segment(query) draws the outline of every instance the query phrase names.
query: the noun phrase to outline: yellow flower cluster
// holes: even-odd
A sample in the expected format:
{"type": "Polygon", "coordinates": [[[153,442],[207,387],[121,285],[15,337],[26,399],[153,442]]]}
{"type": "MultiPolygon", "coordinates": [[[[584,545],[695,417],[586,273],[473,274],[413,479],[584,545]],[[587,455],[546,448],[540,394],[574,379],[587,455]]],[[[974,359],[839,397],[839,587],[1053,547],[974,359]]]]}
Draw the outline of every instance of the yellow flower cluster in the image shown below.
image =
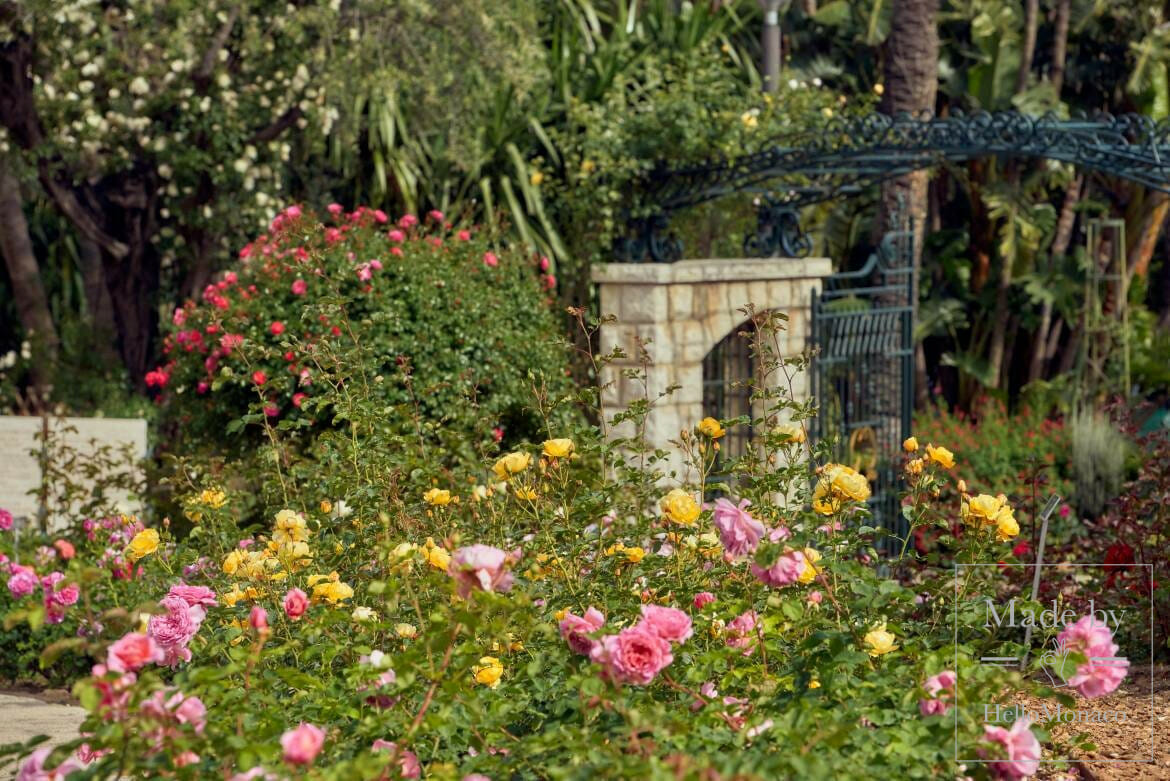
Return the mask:
{"type": "Polygon", "coordinates": [[[865,502],[870,498],[871,492],[867,478],[851,467],[841,464],[829,464],[822,468],[820,478],[814,491],[812,506],[815,512],[824,515],[830,515],[839,510],[845,501],[865,502]]]}
{"type": "Polygon", "coordinates": [[[315,601],[327,601],[333,605],[350,598],[354,596],[354,590],[347,584],[341,581],[338,573],[334,571],[327,575],[312,575],[307,579],[307,583],[312,589],[312,596],[315,601]]]}
{"type": "Polygon", "coordinates": [[[307,543],[311,535],[304,515],[289,509],[285,509],[276,513],[273,536],[263,547],[247,550],[239,549],[231,551],[225,558],[221,566],[224,573],[253,580],[279,581],[287,578],[289,573],[310,565],[313,555],[307,543]]]}
{"type": "Polygon", "coordinates": [[[947,469],[953,468],[955,464],[954,458],[954,454],[945,447],[938,447],[928,444],[926,447],[927,458],[932,461],[947,469]]]}
{"type": "Polygon", "coordinates": [[[660,508],[664,516],[670,521],[685,525],[693,524],[699,517],[701,510],[699,505],[690,493],[680,488],[675,488],[665,495],[660,501],[660,508]]]}
{"type": "Polygon", "coordinates": [[[820,571],[820,567],[815,563],[822,559],[821,553],[810,547],[805,547],[802,551],[804,555],[804,560],[801,571],[797,578],[800,583],[806,585],[812,582],[820,571]]]}
{"type": "Polygon", "coordinates": [[[1004,495],[992,496],[984,493],[976,496],[963,496],[961,514],[963,521],[969,525],[977,525],[981,528],[995,527],[997,539],[1002,542],[1009,541],[1018,535],[1020,530],[1018,523],[1014,517],[1014,511],[1004,495]]]}
{"type": "Polygon", "coordinates": [[[638,563],[645,557],[646,553],[644,549],[638,546],[628,547],[621,543],[617,543],[606,548],[605,552],[607,556],[624,555],[628,563],[638,563]]]}
{"type": "Polygon", "coordinates": [[[804,428],[799,423],[786,422],[782,422],[775,425],[774,432],[785,437],[786,442],[801,444],[806,441],[806,434],[804,428]]]}

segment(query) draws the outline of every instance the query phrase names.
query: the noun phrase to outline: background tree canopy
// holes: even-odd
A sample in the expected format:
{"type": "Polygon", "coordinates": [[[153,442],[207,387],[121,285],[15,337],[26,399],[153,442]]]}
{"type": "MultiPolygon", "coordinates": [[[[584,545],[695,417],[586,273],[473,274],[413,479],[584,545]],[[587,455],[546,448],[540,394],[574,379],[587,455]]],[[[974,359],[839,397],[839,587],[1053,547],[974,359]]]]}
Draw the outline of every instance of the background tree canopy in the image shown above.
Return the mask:
{"type": "MultiPolygon", "coordinates": [[[[631,182],[660,160],[698,159],[755,149],[844,112],[1018,108],[1026,112],[1137,111],[1162,120],[1170,107],[1165,7],[1161,3],[1054,0],[880,0],[789,3],[781,14],[785,71],[776,93],[761,94],[758,2],[612,2],[313,0],[301,3],[150,0],[92,3],[32,0],[0,3],[0,212],[6,273],[0,276],[0,354],[10,353],[0,386],[5,408],[36,409],[43,396],[77,410],[131,410],[159,351],[159,317],[201,290],[271,215],[286,203],[368,205],[395,215],[441,209],[457,226],[484,226],[501,242],[549,257],[548,274],[562,304],[591,304],[587,265],[608,258],[612,239],[631,208],[631,182]]],[[[1147,391],[1162,384],[1170,321],[1170,267],[1158,252],[1169,202],[1140,188],[1045,162],[1006,164],[986,159],[904,180],[922,230],[919,390],[965,406],[986,388],[1009,393],[1067,373],[1081,341],[1081,296],[1088,262],[1081,231],[1089,217],[1114,215],[1125,219],[1137,382],[1147,391]]],[[[804,222],[842,266],[864,257],[885,223],[889,199],[876,192],[809,211],[804,222]]],[[[696,211],[680,228],[694,253],[733,253],[754,216],[747,200],[731,198],[696,211]]]]}

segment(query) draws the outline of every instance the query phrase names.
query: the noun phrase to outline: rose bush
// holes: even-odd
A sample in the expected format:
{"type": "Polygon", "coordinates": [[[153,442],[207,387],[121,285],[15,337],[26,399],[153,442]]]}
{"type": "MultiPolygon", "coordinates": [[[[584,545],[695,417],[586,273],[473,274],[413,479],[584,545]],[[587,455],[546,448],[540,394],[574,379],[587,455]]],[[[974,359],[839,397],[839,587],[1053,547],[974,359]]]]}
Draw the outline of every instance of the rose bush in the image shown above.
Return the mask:
{"type": "MultiPolygon", "coordinates": [[[[982,654],[1020,653],[1020,637],[1005,629],[983,631],[983,599],[1004,597],[1011,582],[997,567],[972,568],[956,578],[952,563],[995,561],[1010,555],[1012,504],[959,491],[953,471],[963,458],[940,443],[906,443],[906,509],[913,528],[936,527],[952,538],[953,561],[920,560],[912,550],[879,569],[864,477],[795,434],[812,410],[789,399],[768,375],[802,364],[770,352],[765,334],[782,323],[775,314],[764,319],[756,347],[765,368],[755,395],[754,447],[735,462],[719,461],[726,501],[701,502],[729,421],[699,422],[676,439],[690,477],[680,484],[662,474],[663,456],[637,438],[614,437],[613,424],[628,420],[640,431],[649,401],[601,419],[606,429],[566,428],[557,422],[571,406],[596,403],[597,390],[558,394],[541,385],[529,402],[544,439],[501,448],[487,437],[477,464],[452,470],[441,452],[418,448],[417,433],[387,424],[387,406],[365,349],[344,351],[313,380],[314,405],[345,425],[319,433],[309,461],[297,462],[285,445],[314,424],[283,407],[292,420],[273,425],[255,411],[227,419],[262,425],[271,457],[254,463],[267,490],[258,496],[227,484],[234,466],[185,461],[179,503],[194,529],[178,538],[171,526],[118,519],[118,555],[105,559],[83,543],[67,564],[48,556],[8,563],[13,616],[35,617],[75,584],[79,594],[61,617],[94,627],[44,656],[84,660],[90,668],[73,689],[90,714],[73,744],[22,758],[22,779],[83,766],[87,777],[264,778],[671,778],[684,777],[931,778],[955,773],[954,754],[987,761],[964,772],[1006,778],[1033,773],[1040,744],[1052,740],[1039,724],[994,728],[950,714],[1025,693],[1072,705],[1075,698],[1038,684],[1032,675],[978,663],[982,654]],[[257,508],[264,524],[248,524],[241,508],[257,508]],[[131,592],[146,603],[126,610],[131,592]]],[[[1078,655],[1117,649],[1098,629],[1078,624],[1069,674],[1086,698],[1115,687],[1117,672],[1101,673],[1078,655]]],[[[255,329],[222,358],[240,366],[214,378],[266,405],[273,371],[246,351],[255,329]]],[[[180,383],[177,362],[165,385],[188,387],[207,369],[200,364],[180,383]]],[[[336,323],[353,322],[347,305],[331,303],[336,323]]]]}

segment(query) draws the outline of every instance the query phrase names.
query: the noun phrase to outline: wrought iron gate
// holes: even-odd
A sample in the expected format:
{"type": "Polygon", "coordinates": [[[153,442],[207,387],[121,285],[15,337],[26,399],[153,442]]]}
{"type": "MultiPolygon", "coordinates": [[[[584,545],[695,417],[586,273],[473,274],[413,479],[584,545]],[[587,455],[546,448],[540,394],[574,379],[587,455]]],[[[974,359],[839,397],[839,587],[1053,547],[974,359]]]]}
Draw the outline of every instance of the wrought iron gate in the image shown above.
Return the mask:
{"type": "MultiPolygon", "coordinates": [[[[718,419],[728,419],[746,415],[749,421],[753,420],[752,397],[753,384],[759,380],[758,362],[752,353],[752,335],[756,330],[756,322],[749,320],[736,327],[717,344],[703,360],[703,414],[718,419]]],[[[718,492],[726,489],[728,476],[722,472],[725,464],[744,455],[751,443],[753,430],[750,423],[730,427],[715,463],[712,490],[718,492]]]]}
{"type": "MultiPolygon", "coordinates": [[[[875,524],[903,537],[908,529],[900,511],[897,488],[901,443],[911,433],[914,371],[913,312],[913,231],[903,230],[888,233],[862,269],[826,276],[821,292],[812,294],[811,338],[816,349],[810,378],[813,397],[819,405],[819,414],[810,421],[814,438],[831,443],[836,460],[868,475],[873,492],[870,502],[875,524]]],[[[879,543],[879,549],[889,550],[889,545],[879,543]]]]}

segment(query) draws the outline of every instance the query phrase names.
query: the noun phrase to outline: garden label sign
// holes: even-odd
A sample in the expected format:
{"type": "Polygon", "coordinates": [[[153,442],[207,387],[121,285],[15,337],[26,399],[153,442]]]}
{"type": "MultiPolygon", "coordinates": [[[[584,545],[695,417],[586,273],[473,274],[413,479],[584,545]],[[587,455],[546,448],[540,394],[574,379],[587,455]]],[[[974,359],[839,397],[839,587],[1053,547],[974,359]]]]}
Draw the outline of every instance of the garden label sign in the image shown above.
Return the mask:
{"type": "MultiPolygon", "coordinates": [[[[41,488],[45,477],[41,466],[42,434],[48,428],[53,449],[49,455],[56,467],[67,471],[70,480],[87,489],[93,488],[96,476],[89,472],[97,467],[87,456],[107,448],[111,458],[127,447],[135,459],[144,458],[147,452],[147,425],[144,419],[88,418],[65,417],[48,419],[26,416],[0,416],[0,451],[5,454],[0,467],[0,508],[6,509],[17,518],[24,518],[27,525],[37,524],[41,509],[36,492],[41,488]],[[67,459],[74,453],[80,461],[88,461],[84,469],[70,464],[67,459]]],[[[108,496],[112,505],[125,512],[138,512],[140,504],[125,491],[111,491],[108,496]]],[[[60,486],[49,485],[51,491],[60,486]]]]}

